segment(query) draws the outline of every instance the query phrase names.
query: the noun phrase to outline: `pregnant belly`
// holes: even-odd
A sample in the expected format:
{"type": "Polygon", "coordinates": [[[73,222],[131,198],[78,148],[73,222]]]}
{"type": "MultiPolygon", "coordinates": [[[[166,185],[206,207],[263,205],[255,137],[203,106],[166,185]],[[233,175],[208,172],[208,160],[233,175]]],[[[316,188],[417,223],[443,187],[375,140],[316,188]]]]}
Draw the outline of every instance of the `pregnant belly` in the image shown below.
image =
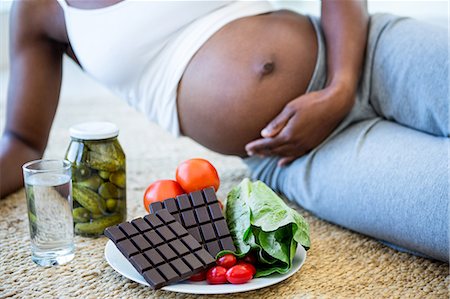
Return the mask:
{"type": "Polygon", "coordinates": [[[271,13],[239,19],[228,24],[211,37],[200,49],[189,63],[179,84],[177,102],[181,132],[214,151],[226,154],[245,156],[245,145],[250,141],[260,137],[260,132],[284,107],[288,102],[305,92],[314,70],[317,54],[317,40],[313,26],[307,17],[288,11],[279,11],[271,13]]]}

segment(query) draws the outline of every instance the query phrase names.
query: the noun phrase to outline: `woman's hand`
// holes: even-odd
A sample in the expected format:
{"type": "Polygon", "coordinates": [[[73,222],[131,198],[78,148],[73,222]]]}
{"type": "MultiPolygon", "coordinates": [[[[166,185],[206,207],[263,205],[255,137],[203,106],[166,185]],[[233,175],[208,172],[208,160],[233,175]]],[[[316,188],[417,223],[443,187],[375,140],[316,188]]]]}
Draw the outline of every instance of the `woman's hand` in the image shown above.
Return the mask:
{"type": "Polygon", "coordinates": [[[267,125],[261,132],[262,138],[251,142],[245,147],[249,156],[254,155],[265,156],[274,155],[283,157],[279,162],[280,167],[287,164],[306,153],[317,146],[327,138],[348,113],[353,105],[355,96],[354,88],[349,88],[343,83],[329,85],[324,89],[305,94],[289,102],[278,116],[267,125]]]}

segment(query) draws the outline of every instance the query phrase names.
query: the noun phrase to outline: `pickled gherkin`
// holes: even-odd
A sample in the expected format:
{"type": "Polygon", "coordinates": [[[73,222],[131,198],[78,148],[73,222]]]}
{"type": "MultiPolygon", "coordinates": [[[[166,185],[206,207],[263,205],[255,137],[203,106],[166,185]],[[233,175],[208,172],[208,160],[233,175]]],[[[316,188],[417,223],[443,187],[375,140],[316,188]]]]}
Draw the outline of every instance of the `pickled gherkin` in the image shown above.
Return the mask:
{"type": "Polygon", "coordinates": [[[85,180],[77,182],[78,185],[81,186],[88,188],[94,191],[97,191],[100,186],[103,182],[103,180],[96,174],[94,174],[85,180]]]}
{"type": "Polygon", "coordinates": [[[125,172],[121,170],[118,171],[113,173],[112,173],[109,178],[110,182],[121,188],[125,188],[126,184],[126,179],[125,172]]]}
{"type": "Polygon", "coordinates": [[[107,216],[104,215],[110,215],[109,213],[103,214],[97,214],[91,213],[91,220],[99,219],[107,216]]]}
{"type": "Polygon", "coordinates": [[[123,163],[121,161],[112,159],[108,157],[103,155],[103,154],[91,151],[88,156],[87,162],[91,168],[102,171],[114,172],[120,169],[123,163]]]}
{"type": "Polygon", "coordinates": [[[109,212],[113,212],[116,208],[117,204],[117,199],[111,198],[110,198],[106,200],[106,207],[109,212]]]}
{"type": "Polygon", "coordinates": [[[116,142],[112,142],[92,141],[85,141],[85,144],[89,150],[89,151],[96,152],[103,155],[112,158],[110,159],[124,160],[125,156],[120,145],[116,142]]]}
{"type": "Polygon", "coordinates": [[[82,142],[76,141],[77,142],[72,142],[66,154],[66,159],[72,163],[72,178],[75,182],[84,180],[90,177],[92,172],[90,168],[86,164],[82,162],[86,158],[87,154],[87,148],[82,142]]]}
{"type": "Polygon", "coordinates": [[[114,184],[110,182],[106,182],[101,185],[98,190],[98,194],[104,198],[106,199],[109,198],[120,198],[124,197],[125,193],[124,189],[119,188],[114,185],[114,184]]]}
{"type": "Polygon", "coordinates": [[[36,215],[30,211],[28,212],[29,216],[30,225],[36,225],[37,219],[36,215]]]}
{"type": "Polygon", "coordinates": [[[82,207],[78,207],[78,208],[73,209],[73,213],[72,211],[74,222],[78,223],[81,222],[89,222],[91,217],[90,212],[86,209],[82,207]]]}
{"type": "Polygon", "coordinates": [[[102,179],[107,180],[109,179],[110,175],[111,174],[107,171],[98,171],[98,174],[102,179]]]}
{"type": "MultiPolygon", "coordinates": [[[[25,187],[26,197],[28,200],[28,208],[31,214],[35,217],[36,212],[35,209],[34,192],[33,186],[28,186],[26,189],[25,187]]],[[[31,217],[30,218],[31,220],[31,217]]]]}
{"type": "Polygon", "coordinates": [[[106,227],[119,223],[126,219],[126,162],[125,155],[121,146],[117,139],[118,129],[114,124],[102,122],[78,124],[70,129],[72,139],[65,156],[72,164],[73,193],[74,205],[73,216],[75,224],[75,233],[84,236],[96,236],[101,235],[106,227]]]}
{"type": "Polygon", "coordinates": [[[88,155],[87,161],[90,166],[95,169],[102,171],[115,172],[122,168],[125,163],[125,156],[120,146],[117,142],[106,143],[96,142],[85,142],[89,150],[88,155]]]}
{"type": "Polygon", "coordinates": [[[33,213],[30,211],[28,213],[29,225],[30,229],[35,231],[37,229],[36,226],[37,220],[37,216],[33,213]]]}
{"type": "Polygon", "coordinates": [[[101,218],[93,220],[89,223],[77,223],[75,226],[75,233],[86,236],[97,236],[103,234],[105,228],[121,222],[125,220],[123,216],[119,214],[115,214],[110,216],[105,216],[101,218]]]}
{"type": "Polygon", "coordinates": [[[73,186],[73,198],[82,206],[91,212],[97,214],[104,213],[106,210],[106,205],[104,199],[97,193],[93,191],[88,188],[81,186],[75,183],[73,186]]]}
{"type": "Polygon", "coordinates": [[[82,164],[72,164],[72,178],[74,182],[76,182],[84,180],[90,177],[91,173],[91,169],[86,165],[82,164]]]}

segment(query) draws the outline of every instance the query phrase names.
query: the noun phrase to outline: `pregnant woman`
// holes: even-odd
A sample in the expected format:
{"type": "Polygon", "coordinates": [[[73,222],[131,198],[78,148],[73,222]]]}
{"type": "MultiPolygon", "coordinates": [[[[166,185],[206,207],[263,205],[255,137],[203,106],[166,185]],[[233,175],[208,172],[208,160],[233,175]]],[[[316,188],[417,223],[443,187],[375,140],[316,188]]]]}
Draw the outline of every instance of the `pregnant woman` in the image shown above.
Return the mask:
{"type": "Polygon", "coordinates": [[[62,71],[62,57],[66,52],[84,71],[121,96],[131,105],[175,135],[186,135],[217,152],[244,157],[254,177],[263,180],[273,188],[323,219],[373,237],[393,247],[448,262],[448,200],[447,151],[449,144],[448,51],[446,31],[409,19],[386,15],[368,16],[365,1],[323,1],[321,20],[284,10],[278,12],[266,1],[200,1],[37,0],[15,2],[11,19],[11,67],[6,128],[0,145],[1,196],[21,188],[20,167],[25,161],[42,157],[58,102],[62,71]]]}

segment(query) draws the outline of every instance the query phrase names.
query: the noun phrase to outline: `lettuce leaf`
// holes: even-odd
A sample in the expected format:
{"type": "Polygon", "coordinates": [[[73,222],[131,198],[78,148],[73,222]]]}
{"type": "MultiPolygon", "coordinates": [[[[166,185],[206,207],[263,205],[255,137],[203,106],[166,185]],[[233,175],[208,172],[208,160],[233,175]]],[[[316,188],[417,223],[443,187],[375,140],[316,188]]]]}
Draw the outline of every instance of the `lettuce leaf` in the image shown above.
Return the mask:
{"type": "Polygon", "coordinates": [[[236,255],[240,257],[245,255],[252,250],[256,252],[258,257],[257,277],[269,275],[275,272],[286,273],[291,267],[298,243],[307,249],[310,247],[309,226],[302,216],[288,206],[284,202],[277,194],[261,181],[252,182],[245,179],[228,194],[225,213],[229,228],[237,249],[236,255]]]}
{"type": "Polygon", "coordinates": [[[244,195],[250,191],[245,188],[249,186],[244,185],[243,188],[234,188],[228,195],[226,206],[226,217],[227,223],[231,233],[233,230],[232,236],[239,256],[242,256],[249,252],[254,241],[248,239],[253,238],[251,230],[250,217],[250,208],[246,205],[245,200],[241,200],[241,196],[248,196],[244,195]]]}

